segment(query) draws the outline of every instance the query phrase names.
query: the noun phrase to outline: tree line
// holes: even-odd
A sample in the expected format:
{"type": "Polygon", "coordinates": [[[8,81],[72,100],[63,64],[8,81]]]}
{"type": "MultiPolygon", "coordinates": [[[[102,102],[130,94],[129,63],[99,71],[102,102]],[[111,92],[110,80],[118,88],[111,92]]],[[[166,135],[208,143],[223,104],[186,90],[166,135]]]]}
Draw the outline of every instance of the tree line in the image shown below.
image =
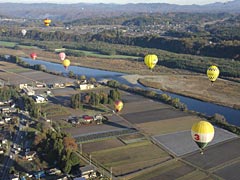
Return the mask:
{"type": "Polygon", "coordinates": [[[93,106],[97,106],[100,104],[112,104],[117,100],[121,99],[121,95],[118,89],[112,89],[108,92],[110,93],[107,93],[103,91],[98,92],[82,93],[78,93],[71,96],[71,107],[75,109],[82,108],[84,104],[88,104],[93,106]]]}

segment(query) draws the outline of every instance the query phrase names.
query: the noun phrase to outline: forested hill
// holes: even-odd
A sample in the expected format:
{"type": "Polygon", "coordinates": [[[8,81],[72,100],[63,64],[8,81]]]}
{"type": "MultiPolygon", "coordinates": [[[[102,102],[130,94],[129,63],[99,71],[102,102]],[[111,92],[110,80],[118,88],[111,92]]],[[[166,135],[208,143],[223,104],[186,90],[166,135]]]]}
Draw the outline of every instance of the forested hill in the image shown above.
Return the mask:
{"type": "Polygon", "coordinates": [[[205,12],[216,13],[222,12],[233,13],[239,13],[240,5],[240,0],[235,0],[224,3],[216,3],[205,5],[178,5],[162,3],[150,3],[126,4],[122,5],[118,4],[89,4],[85,3],[71,4],[61,4],[39,3],[32,4],[14,3],[0,3],[0,9],[1,15],[18,18],[22,18],[41,19],[47,17],[57,20],[61,20],[65,21],[82,18],[91,17],[104,17],[117,16],[122,14],[139,13],[151,13],[182,12],[200,12],[207,13],[205,12]]]}

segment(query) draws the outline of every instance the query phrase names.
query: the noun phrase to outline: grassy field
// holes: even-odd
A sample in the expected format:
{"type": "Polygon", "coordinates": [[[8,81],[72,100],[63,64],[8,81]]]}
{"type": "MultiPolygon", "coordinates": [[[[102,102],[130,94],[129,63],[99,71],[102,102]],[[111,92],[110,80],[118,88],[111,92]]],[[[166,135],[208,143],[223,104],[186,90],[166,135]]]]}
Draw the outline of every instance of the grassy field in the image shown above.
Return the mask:
{"type": "Polygon", "coordinates": [[[18,43],[5,41],[0,41],[0,46],[1,46],[9,48],[12,48],[18,43]]]}
{"type": "Polygon", "coordinates": [[[194,168],[187,165],[179,161],[170,161],[160,165],[159,168],[155,168],[155,169],[144,173],[136,177],[131,179],[132,180],[145,180],[149,179],[154,180],[174,180],[182,176],[182,175],[190,173],[194,171],[194,168]]]}
{"type": "Polygon", "coordinates": [[[97,52],[93,51],[79,50],[71,50],[73,51],[83,53],[87,56],[92,57],[102,58],[109,59],[138,59],[139,57],[134,56],[118,55],[107,55],[101,54],[97,52]]]}
{"type": "Polygon", "coordinates": [[[83,152],[87,153],[91,153],[94,152],[108,149],[120,147],[125,145],[122,142],[115,138],[111,138],[113,139],[109,139],[98,141],[93,142],[85,143],[82,145],[83,149],[83,152]]]}
{"type": "Polygon", "coordinates": [[[142,142],[129,144],[129,145],[119,147],[100,151],[96,151],[91,153],[93,160],[94,160],[102,164],[108,169],[113,168],[113,174],[116,176],[127,174],[131,172],[134,172],[140,169],[143,169],[147,167],[155,165],[164,161],[165,161],[170,158],[167,153],[148,141],[144,141],[142,142]],[[152,152],[150,153],[145,153],[147,152],[152,152]]]}

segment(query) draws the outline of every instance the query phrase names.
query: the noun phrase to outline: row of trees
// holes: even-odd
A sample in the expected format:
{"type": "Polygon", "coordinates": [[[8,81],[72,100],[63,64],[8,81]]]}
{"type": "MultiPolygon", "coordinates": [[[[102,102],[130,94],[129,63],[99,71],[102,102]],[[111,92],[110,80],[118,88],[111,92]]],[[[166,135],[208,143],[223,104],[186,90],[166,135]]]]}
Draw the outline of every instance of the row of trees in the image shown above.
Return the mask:
{"type": "Polygon", "coordinates": [[[121,99],[121,95],[118,89],[111,89],[107,95],[107,93],[102,91],[98,92],[92,92],[84,94],[79,93],[71,96],[71,107],[75,109],[84,107],[83,106],[83,104],[89,104],[95,106],[99,105],[100,104],[113,104],[113,102],[119,99],[121,99]]]}
{"type": "Polygon", "coordinates": [[[50,131],[44,131],[40,133],[35,136],[34,144],[36,148],[38,153],[44,155],[42,158],[46,160],[50,165],[55,165],[57,164],[65,173],[69,173],[71,171],[72,167],[78,165],[80,161],[78,156],[77,153],[77,145],[74,138],[73,138],[62,132],[50,131]]]}
{"type": "Polygon", "coordinates": [[[154,91],[146,90],[143,89],[138,87],[134,88],[128,86],[123,84],[121,84],[117,81],[113,80],[111,80],[107,82],[107,85],[114,88],[118,88],[122,90],[134,93],[139,94],[146,97],[161,101],[162,102],[169,104],[178,109],[183,110],[181,111],[187,110],[187,106],[183,103],[180,102],[179,98],[173,98],[170,96],[166,94],[158,94],[154,91]]]}

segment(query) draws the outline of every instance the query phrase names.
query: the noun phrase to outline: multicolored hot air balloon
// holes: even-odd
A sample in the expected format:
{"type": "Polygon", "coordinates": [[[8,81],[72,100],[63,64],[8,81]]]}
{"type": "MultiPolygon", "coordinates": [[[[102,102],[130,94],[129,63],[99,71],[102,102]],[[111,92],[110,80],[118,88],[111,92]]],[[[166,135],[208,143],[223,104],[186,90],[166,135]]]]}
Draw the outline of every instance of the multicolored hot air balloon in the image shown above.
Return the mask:
{"type": "Polygon", "coordinates": [[[34,61],[37,57],[37,54],[35,53],[31,53],[30,56],[34,61]]]}
{"type": "Polygon", "coordinates": [[[123,106],[123,102],[121,100],[117,100],[117,102],[116,100],[114,104],[116,112],[118,112],[122,110],[123,106]]]}
{"type": "Polygon", "coordinates": [[[65,70],[67,70],[70,65],[70,60],[66,59],[62,61],[63,67],[64,65],[65,70]]]}
{"type": "Polygon", "coordinates": [[[144,57],[144,62],[147,66],[148,68],[152,70],[154,68],[158,61],[158,57],[154,54],[149,54],[144,57]]]}
{"type": "Polygon", "coordinates": [[[49,26],[51,22],[51,19],[46,18],[45,20],[44,18],[44,22],[45,26],[49,26]]]}
{"type": "Polygon", "coordinates": [[[220,73],[220,72],[217,66],[212,65],[212,66],[209,67],[207,71],[207,75],[209,79],[212,83],[216,81],[220,73]]]}
{"type": "Polygon", "coordinates": [[[62,53],[59,53],[59,56],[62,61],[64,60],[66,56],[64,52],[60,52],[62,53]]]}
{"type": "Polygon", "coordinates": [[[199,121],[192,126],[191,133],[193,139],[199,147],[201,149],[201,153],[203,154],[203,150],[207,145],[210,141],[211,142],[214,136],[214,128],[211,123],[210,123],[206,121],[199,121]]]}
{"type": "Polygon", "coordinates": [[[23,29],[22,28],[21,32],[23,36],[25,36],[27,32],[27,30],[23,29]]]}

